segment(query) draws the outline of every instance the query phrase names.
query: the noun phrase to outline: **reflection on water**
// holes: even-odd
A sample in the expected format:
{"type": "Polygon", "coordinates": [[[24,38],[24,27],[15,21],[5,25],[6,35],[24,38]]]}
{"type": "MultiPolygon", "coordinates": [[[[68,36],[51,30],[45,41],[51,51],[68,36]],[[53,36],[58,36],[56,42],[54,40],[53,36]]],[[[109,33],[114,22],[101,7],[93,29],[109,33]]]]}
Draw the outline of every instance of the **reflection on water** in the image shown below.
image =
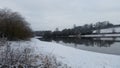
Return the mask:
{"type": "Polygon", "coordinates": [[[120,38],[86,38],[82,39],[78,38],[50,38],[44,39],[46,38],[42,38],[39,40],[45,41],[58,43],[66,46],[69,46],[79,49],[91,51],[103,53],[110,54],[120,55],[120,38]]]}

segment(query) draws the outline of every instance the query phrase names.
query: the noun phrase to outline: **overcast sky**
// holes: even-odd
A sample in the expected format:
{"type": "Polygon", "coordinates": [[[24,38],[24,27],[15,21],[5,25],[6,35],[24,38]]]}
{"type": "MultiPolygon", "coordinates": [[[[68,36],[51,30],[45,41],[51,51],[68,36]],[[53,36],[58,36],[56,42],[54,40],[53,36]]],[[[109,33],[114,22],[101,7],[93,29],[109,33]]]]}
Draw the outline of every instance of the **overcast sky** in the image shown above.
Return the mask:
{"type": "Polygon", "coordinates": [[[68,28],[72,28],[75,23],[78,26],[83,25],[87,23],[95,23],[99,21],[110,21],[112,23],[116,24],[120,24],[120,0],[0,0],[0,8],[8,8],[21,13],[31,25],[31,26],[33,29],[34,30],[55,30],[56,27],[60,28],[58,29],[68,28]]]}

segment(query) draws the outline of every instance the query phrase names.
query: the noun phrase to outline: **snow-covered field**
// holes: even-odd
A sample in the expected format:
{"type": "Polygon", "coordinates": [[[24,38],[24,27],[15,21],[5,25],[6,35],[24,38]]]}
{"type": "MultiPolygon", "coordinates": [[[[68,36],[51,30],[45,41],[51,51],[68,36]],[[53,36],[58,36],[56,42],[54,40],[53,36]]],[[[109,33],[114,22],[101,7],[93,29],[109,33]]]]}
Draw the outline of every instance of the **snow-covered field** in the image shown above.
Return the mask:
{"type": "Polygon", "coordinates": [[[87,35],[83,35],[80,37],[120,37],[120,27],[116,27],[112,28],[100,29],[100,32],[98,30],[94,30],[93,33],[98,33],[99,32],[99,34],[95,34],[87,35]]]}
{"type": "Polygon", "coordinates": [[[34,45],[31,47],[35,48],[35,53],[39,53],[38,54],[41,52],[42,53],[56,56],[58,60],[65,64],[67,64],[67,65],[72,67],[73,68],[120,68],[120,56],[115,55],[111,55],[98,53],[93,52],[85,51],[78,49],[74,49],[76,48],[69,47],[54,43],[40,41],[37,39],[33,38],[31,41],[31,45],[34,45]]]}
{"type": "MultiPolygon", "coordinates": [[[[120,32],[120,27],[116,27],[114,28],[101,29],[100,32],[101,33],[112,33],[113,31],[116,32],[120,32]]],[[[93,32],[93,33],[97,33],[97,30],[96,30],[94,31],[93,32]]]]}
{"type": "Polygon", "coordinates": [[[89,35],[81,35],[81,37],[120,37],[120,34],[99,34],[91,35],[93,34],[89,35]]]}
{"type": "MultiPolygon", "coordinates": [[[[39,40],[35,38],[32,38],[31,41],[22,41],[15,43],[17,42],[12,42],[11,45],[14,49],[19,49],[17,48],[21,49],[28,48],[35,50],[31,52],[35,55],[46,54],[44,55],[55,56],[57,58],[58,62],[62,62],[63,64],[67,64],[66,65],[71,67],[72,68],[120,68],[120,56],[118,55],[111,55],[93,52],[81,50],[79,49],[77,49],[70,47],[55,43],[45,42],[39,40]],[[21,45],[15,45],[19,43],[21,45]]],[[[36,63],[34,64],[37,65],[38,65],[42,62],[38,59],[37,58],[38,62],[36,63]]],[[[3,49],[2,47],[1,49],[3,49]]]]}

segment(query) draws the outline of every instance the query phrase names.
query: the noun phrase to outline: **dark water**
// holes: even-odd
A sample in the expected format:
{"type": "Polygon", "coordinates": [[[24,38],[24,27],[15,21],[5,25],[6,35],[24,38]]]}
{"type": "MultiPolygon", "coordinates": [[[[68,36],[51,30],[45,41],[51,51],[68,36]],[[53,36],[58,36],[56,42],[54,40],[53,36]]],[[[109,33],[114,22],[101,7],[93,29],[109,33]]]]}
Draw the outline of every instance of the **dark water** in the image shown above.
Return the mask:
{"type": "Polygon", "coordinates": [[[73,47],[79,49],[90,51],[102,53],[109,54],[120,55],[120,38],[86,38],[82,39],[78,38],[50,38],[44,39],[46,38],[40,38],[40,40],[49,42],[53,42],[67,46],[73,47]]]}

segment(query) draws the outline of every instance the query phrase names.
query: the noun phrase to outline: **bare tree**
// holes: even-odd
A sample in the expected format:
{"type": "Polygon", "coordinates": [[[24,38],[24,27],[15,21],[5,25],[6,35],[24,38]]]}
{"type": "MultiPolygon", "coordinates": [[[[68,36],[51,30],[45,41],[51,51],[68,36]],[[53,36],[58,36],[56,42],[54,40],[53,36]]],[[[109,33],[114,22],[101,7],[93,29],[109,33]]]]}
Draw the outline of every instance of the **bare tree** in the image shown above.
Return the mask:
{"type": "Polygon", "coordinates": [[[4,34],[7,38],[11,40],[22,39],[27,39],[31,37],[32,35],[32,31],[30,27],[29,26],[28,22],[17,12],[13,12],[9,9],[0,9],[0,32],[4,33],[4,34]]]}

